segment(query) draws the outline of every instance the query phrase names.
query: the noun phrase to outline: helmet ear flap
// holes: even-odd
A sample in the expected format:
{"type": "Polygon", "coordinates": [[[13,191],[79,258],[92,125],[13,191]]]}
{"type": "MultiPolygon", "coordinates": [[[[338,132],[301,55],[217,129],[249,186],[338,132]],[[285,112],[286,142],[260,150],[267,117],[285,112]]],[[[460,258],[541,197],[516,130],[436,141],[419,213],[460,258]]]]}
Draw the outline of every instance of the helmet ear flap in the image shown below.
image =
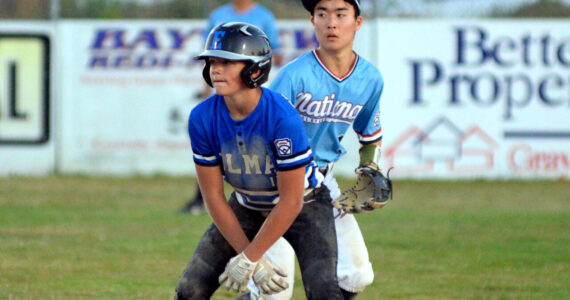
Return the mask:
{"type": "Polygon", "coordinates": [[[206,57],[205,61],[205,65],[202,72],[203,77],[207,84],[211,87],[213,87],[213,84],[212,84],[209,72],[210,68],[210,64],[208,59],[206,57]]]}
{"type": "Polygon", "coordinates": [[[260,83],[259,82],[262,76],[262,74],[255,78],[252,78],[252,75],[259,70],[259,67],[254,63],[248,63],[243,69],[241,72],[241,77],[246,86],[250,88],[254,88],[258,87],[260,83]]]}
{"type": "Polygon", "coordinates": [[[243,80],[246,86],[250,88],[254,88],[258,87],[267,81],[271,66],[271,58],[255,63],[250,63],[245,66],[241,73],[242,80],[243,80]],[[255,78],[252,78],[252,75],[258,71],[261,71],[259,75],[255,78]]]}

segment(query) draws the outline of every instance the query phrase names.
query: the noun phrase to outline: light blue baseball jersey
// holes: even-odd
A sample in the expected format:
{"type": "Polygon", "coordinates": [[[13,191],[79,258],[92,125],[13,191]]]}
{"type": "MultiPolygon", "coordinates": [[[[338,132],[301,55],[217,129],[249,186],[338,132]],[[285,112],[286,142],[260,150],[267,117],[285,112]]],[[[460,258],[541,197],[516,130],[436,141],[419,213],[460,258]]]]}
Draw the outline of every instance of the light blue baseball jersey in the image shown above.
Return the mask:
{"type": "Polygon", "coordinates": [[[249,10],[243,13],[239,13],[235,11],[231,3],[219,7],[213,10],[211,14],[210,14],[208,27],[204,33],[204,40],[206,40],[210,31],[216,26],[228,22],[243,22],[251,24],[260,28],[268,37],[272,51],[277,51],[281,46],[279,39],[279,33],[276,27],[276,24],[274,16],[270,11],[261,5],[256,4],[249,10]]]}
{"type": "Polygon", "coordinates": [[[345,75],[340,77],[329,71],[319,58],[317,52],[313,50],[302,55],[284,67],[270,85],[271,90],[281,93],[293,103],[304,121],[309,138],[314,158],[318,165],[322,167],[331,162],[336,162],[346,151],[340,141],[351,124],[358,137],[361,144],[368,144],[376,142],[382,139],[382,129],[380,121],[380,100],[383,89],[383,78],[377,68],[358,55],[350,71],[345,75]]]}
{"type": "Polygon", "coordinates": [[[291,103],[278,93],[262,88],[262,96],[254,111],[244,119],[237,121],[232,119],[226,106],[223,96],[214,95],[199,103],[191,112],[189,120],[189,130],[194,162],[203,166],[221,166],[224,178],[236,191],[236,199],[247,208],[258,210],[268,210],[278,203],[277,172],[305,167],[305,184],[307,188],[314,188],[322,182],[322,177],[313,158],[307,135],[300,117],[291,103]]]}

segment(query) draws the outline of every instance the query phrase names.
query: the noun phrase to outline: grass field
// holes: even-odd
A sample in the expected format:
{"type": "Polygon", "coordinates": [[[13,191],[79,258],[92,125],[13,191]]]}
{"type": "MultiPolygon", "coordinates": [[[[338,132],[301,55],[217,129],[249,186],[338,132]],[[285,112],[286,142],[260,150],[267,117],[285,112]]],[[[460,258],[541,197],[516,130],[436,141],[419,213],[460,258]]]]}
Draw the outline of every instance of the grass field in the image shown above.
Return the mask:
{"type": "MultiPolygon", "coordinates": [[[[465,182],[395,181],[395,199],[383,210],[358,216],[370,253],[376,276],[374,282],[358,299],[570,299],[570,181],[471,181],[465,182]]],[[[53,176],[45,178],[0,178],[0,299],[172,299],[174,287],[198,240],[210,221],[209,215],[193,216],[174,213],[191,194],[194,185],[192,178],[102,178],[53,176]]],[[[305,299],[300,278],[297,271],[294,299],[305,299]]],[[[233,299],[237,295],[220,290],[212,299],[233,299]]],[[[351,180],[340,182],[346,188],[351,180]]]]}

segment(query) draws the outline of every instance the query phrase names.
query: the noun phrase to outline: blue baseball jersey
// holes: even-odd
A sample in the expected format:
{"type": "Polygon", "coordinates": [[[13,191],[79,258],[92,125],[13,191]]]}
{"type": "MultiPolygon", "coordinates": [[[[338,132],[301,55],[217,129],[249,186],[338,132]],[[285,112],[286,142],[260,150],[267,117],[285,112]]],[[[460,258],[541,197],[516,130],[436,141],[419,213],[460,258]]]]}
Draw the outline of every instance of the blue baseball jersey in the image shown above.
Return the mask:
{"type": "Polygon", "coordinates": [[[291,103],[278,93],[262,88],[262,96],[254,111],[244,119],[237,121],[231,118],[223,96],[214,95],[199,103],[191,112],[189,120],[189,132],[194,162],[203,166],[221,166],[225,181],[234,186],[237,200],[247,208],[259,210],[269,210],[278,203],[277,172],[304,167],[306,172],[305,184],[308,189],[318,186],[322,180],[317,166],[313,160],[312,153],[302,120],[291,103]]]}
{"type": "Polygon", "coordinates": [[[279,40],[279,33],[276,27],[276,22],[273,14],[265,7],[259,4],[255,4],[252,8],[245,12],[239,13],[235,11],[231,3],[229,4],[223,5],[217,8],[210,14],[208,27],[204,33],[204,39],[206,40],[210,31],[216,26],[228,22],[243,22],[251,24],[260,28],[268,37],[272,51],[275,51],[281,47],[279,40]]]}
{"type": "Polygon", "coordinates": [[[313,50],[302,55],[284,67],[270,85],[271,90],[281,93],[293,103],[304,122],[315,160],[320,167],[332,162],[336,162],[347,150],[339,143],[351,124],[361,144],[370,144],[382,139],[382,129],[380,121],[380,100],[383,89],[383,78],[377,68],[357,54],[353,65],[347,74],[341,77],[330,72],[319,58],[317,52],[313,50]]]}

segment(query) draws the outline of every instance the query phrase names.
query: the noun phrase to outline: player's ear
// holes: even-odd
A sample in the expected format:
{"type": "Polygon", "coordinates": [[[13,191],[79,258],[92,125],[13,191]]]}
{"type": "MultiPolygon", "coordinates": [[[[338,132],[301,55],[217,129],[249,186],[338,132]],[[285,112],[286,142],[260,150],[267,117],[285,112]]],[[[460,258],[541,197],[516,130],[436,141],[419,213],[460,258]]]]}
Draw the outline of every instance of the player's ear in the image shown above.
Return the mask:
{"type": "Polygon", "coordinates": [[[258,69],[258,70],[251,75],[251,78],[256,78],[260,76],[261,74],[261,70],[258,69]]]}
{"type": "Polygon", "coordinates": [[[355,21],[356,26],[355,27],[355,31],[358,31],[361,27],[363,20],[362,16],[358,16],[355,21]]]}

